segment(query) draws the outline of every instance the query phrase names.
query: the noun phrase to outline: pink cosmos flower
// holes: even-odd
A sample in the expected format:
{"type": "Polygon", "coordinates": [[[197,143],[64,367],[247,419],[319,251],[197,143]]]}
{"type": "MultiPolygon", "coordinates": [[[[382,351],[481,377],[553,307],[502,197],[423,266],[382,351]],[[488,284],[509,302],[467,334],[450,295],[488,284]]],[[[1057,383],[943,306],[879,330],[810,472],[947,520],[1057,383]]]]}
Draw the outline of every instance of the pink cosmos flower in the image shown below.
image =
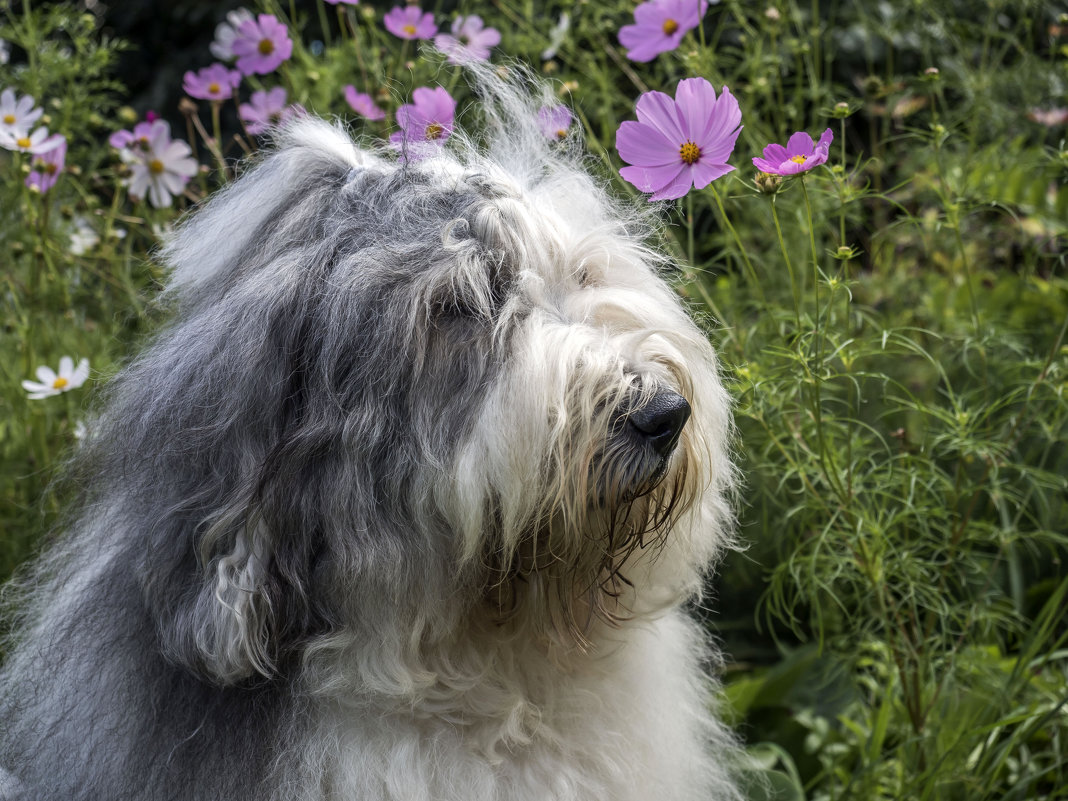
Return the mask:
{"type": "Polygon", "coordinates": [[[566,137],[573,120],[573,116],[568,108],[562,105],[555,106],[545,106],[538,109],[537,120],[538,128],[546,137],[552,140],[560,140],[566,137]]]}
{"type": "Polygon", "coordinates": [[[34,154],[40,154],[54,147],[54,143],[50,139],[47,128],[39,127],[31,133],[17,129],[12,131],[0,130],[0,146],[9,150],[34,154]]]}
{"type": "Polygon", "coordinates": [[[248,103],[239,104],[238,114],[249,134],[256,135],[261,134],[273,125],[287,119],[295,113],[295,108],[286,106],[287,95],[284,87],[275,87],[270,90],[253,92],[248,103]]]}
{"type": "Polygon", "coordinates": [[[391,135],[390,140],[402,153],[407,160],[414,161],[434,155],[452,133],[456,102],[443,87],[432,88],[420,87],[413,91],[413,103],[403,105],[396,111],[396,119],[401,130],[391,135]]]}
{"type": "Polygon", "coordinates": [[[209,46],[210,51],[218,60],[228,62],[234,60],[233,43],[238,37],[238,30],[243,23],[254,19],[254,14],[246,8],[239,8],[227,13],[226,20],[216,25],[213,42],[209,46]]]}
{"type": "Polygon", "coordinates": [[[188,71],[184,74],[183,89],[190,97],[215,101],[221,101],[233,97],[233,90],[241,83],[242,75],[238,70],[230,70],[223,64],[215,63],[196,72],[188,71]]]}
{"type": "Polygon", "coordinates": [[[407,40],[422,39],[431,39],[437,32],[437,25],[432,12],[423,12],[418,6],[407,6],[403,7],[394,7],[384,15],[383,22],[387,30],[396,36],[407,40]]]}
{"type": "Polygon", "coordinates": [[[372,98],[369,94],[356,92],[355,86],[347,85],[344,89],[344,95],[347,102],[354,111],[369,120],[380,120],[386,117],[385,111],[375,104],[372,98]]]}
{"type": "Polygon", "coordinates": [[[188,144],[183,141],[171,139],[169,124],[163,119],[150,123],[146,145],[142,148],[130,148],[124,151],[124,158],[130,165],[131,174],[127,180],[131,197],[138,199],[147,196],[152,205],[157,208],[170,207],[173,196],[181,193],[189,179],[198,171],[198,165],[188,144]]]}
{"type": "Polygon", "coordinates": [[[680,80],[674,100],[663,93],[654,91],[641,94],[636,105],[637,122],[623,121],[616,134],[616,145],[622,159],[631,165],[620,170],[622,177],[642,191],[652,193],[649,201],[682,198],[692,187],[699,189],[736,168],[726,163],[732,152],[741,129],[741,113],[737,101],[725,86],[718,98],[711,84],[702,77],[680,80]]]}
{"type": "Polygon", "coordinates": [[[65,165],[65,158],[67,150],[67,141],[65,137],[59,134],[53,134],[44,144],[51,143],[50,149],[39,152],[33,159],[31,165],[31,171],[25,181],[27,187],[36,187],[41,193],[45,193],[55,185],[65,165]]]}
{"type": "Polygon", "coordinates": [[[1035,107],[1030,109],[1027,114],[1028,119],[1041,124],[1047,127],[1053,127],[1065,124],[1068,120],[1068,108],[1059,108],[1043,109],[1035,107]]]}
{"type": "Polygon", "coordinates": [[[434,42],[437,48],[448,55],[448,63],[457,64],[480,60],[488,60],[491,48],[499,44],[502,35],[495,28],[485,28],[482,19],[476,15],[465,17],[458,17],[451,26],[451,34],[440,34],[435,37],[434,42]]]}
{"type": "Polygon", "coordinates": [[[0,133],[7,133],[17,138],[25,135],[36,121],[43,115],[43,109],[34,106],[34,97],[25,94],[19,99],[12,89],[8,88],[0,92],[0,133]]]}
{"type": "Polygon", "coordinates": [[[359,0],[324,0],[328,3],[334,5],[342,4],[347,5],[355,5],[359,4],[359,0]]]}
{"type": "Polygon", "coordinates": [[[152,124],[156,118],[153,112],[149,112],[148,118],[144,121],[137,123],[132,132],[127,130],[121,130],[111,134],[108,141],[111,146],[121,151],[127,148],[134,147],[147,148],[152,124]]]}
{"type": "Polygon", "coordinates": [[[268,14],[260,14],[257,19],[244,21],[238,29],[238,34],[232,45],[233,52],[238,58],[236,66],[243,75],[260,74],[267,74],[275,70],[284,61],[291,57],[293,45],[285,25],[279,22],[275,16],[268,14]]]}
{"type": "Polygon", "coordinates": [[[773,175],[788,176],[806,172],[826,162],[829,155],[829,148],[833,140],[833,133],[829,127],[821,136],[818,143],[814,146],[812,139],[806,132],[797,132],[791,136],[785,148],[778,144],[772,143],[765,147],[762,158],[754,157],[751,162],[762,172],[773,175]]]}
{"type": "Polygon", "coordinates": [[[638,5],[634,10],[635,24],[622,27],[619,32],[619,43],[628,49],[627,57],[634,61],[648,62],[661,53],[676,49],[685,34],[698,26],[708,7],[708,0],[651,0],[638,5]]]}

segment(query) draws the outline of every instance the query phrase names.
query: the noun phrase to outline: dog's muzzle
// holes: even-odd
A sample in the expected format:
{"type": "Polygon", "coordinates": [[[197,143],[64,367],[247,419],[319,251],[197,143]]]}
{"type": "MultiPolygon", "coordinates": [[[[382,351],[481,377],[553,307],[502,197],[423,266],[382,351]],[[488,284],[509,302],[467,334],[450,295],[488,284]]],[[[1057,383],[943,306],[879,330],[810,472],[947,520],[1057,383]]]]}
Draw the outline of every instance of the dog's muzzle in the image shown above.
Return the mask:
{"type": "Polygon", "coordinates": [[[691,407],[684,397],[672,390],[659,390],[648,404],[632,412],[627,419],[629,427],[662,459],[666,459],[676,447],[684,427],[691,414],[691,407]]]}

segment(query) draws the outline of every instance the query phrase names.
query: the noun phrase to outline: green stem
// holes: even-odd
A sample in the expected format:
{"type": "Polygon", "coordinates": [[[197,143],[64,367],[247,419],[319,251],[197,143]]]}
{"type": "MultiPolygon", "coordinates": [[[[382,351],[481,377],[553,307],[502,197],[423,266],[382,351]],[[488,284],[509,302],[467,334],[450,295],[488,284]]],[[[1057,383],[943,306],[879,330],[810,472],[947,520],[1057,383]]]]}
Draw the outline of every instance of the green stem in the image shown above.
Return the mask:
{"type": "Polygon", "coordinates": [[[329,23],[323,3],[323,0],[316,0],[316,5],[323,37],[324,44],[329,49],[332,45],[332,35],[330,29],[329,23]]]}
{"type": "Polygon", "coordinates": [[[799,335],[801,328],[800,315],[800,300],[797,282],[789,252],[785,244],[776,204],[777,196],[772,195],[771,200],[771,210],[779,244],[789,275],[797,331],[799,335]]]}
{"type": "Polygon", "coordinates": [[[753,287],[763,300],[765,298],[762,285],[750,260],[739,236],[726,213],[722,200],[714,184],[709,184],[718,209],[725,225],[731,234],[741,258],[749,275],[753,287]]]}

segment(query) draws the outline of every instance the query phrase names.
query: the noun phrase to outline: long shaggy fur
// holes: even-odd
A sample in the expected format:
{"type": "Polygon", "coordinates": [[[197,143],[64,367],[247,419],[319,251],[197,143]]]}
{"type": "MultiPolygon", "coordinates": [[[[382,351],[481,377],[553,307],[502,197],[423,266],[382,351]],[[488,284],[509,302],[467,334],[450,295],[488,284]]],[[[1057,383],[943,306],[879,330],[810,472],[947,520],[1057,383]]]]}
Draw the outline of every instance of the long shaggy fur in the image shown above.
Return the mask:
{"type": "Polygon", "coordinates": [[[709,645],[681,607],[699,592],[703,574],[729,540],[729,412],[712,350],[661,276],[663,259],[646,245],[647,221],[613,203],[565,149],[544,140],[534,124],[536,101],[498,83],[485,103],[489,143],[456,142],[440,157],[408,163],[358,148],[338,127],[306,118],[281,131],[268,154],[186,220],[165,252],[174,320],[112,384],[73,471],[87,488],[69,529],[19,582],[16,626],[0,681],[0,797],[7,799],[202,799],[470,801],[720,801],[734,798],[732,739],[710,711],[709,645]],[[671,456],[655,453],[629,423],[666,392],[685,396],[693,411],[671,456]]]}

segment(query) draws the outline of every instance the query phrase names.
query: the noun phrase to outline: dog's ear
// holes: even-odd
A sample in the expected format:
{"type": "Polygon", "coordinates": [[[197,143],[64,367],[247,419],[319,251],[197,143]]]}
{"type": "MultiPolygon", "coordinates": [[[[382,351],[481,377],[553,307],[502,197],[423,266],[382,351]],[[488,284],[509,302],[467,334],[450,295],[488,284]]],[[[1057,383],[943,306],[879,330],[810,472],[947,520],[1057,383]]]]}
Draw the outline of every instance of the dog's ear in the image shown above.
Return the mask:
{"type": "Polygon", "coordinates": [[[144,590],[159,632],[162,653],[171,661],[218,685],[231,685],[260,678],[269,679],[284,673],[301,643],[314,628],[308,591],[308,577],[312,555],[296,541],[307,542],[302,536],[289,543],[272,532],[261,518],[257,523],[254,515],[242,515],[243,520],[218,520],[196,537],[199,556],[194,563],[187,550],[165,575],[158,570],[158,557],[147,573],[144,590]]]}
{"type": "Polygon", "coordinates": [[[215,194],[181,224],[162,249],[161,258],[171,268],[167,294],[183,296],[194,293],[259,256],[258,252],[268,238],[265,233],[277,220],[281,212],[297,203],[305,202],[334,185],[342,186],[350,170],[384,166],[384,162],[369,151],[359,148],[339,124],[331,124],[317,118],[305,116],[295,118],[274,131],[271,144],[240,178],[215,194]]]}

